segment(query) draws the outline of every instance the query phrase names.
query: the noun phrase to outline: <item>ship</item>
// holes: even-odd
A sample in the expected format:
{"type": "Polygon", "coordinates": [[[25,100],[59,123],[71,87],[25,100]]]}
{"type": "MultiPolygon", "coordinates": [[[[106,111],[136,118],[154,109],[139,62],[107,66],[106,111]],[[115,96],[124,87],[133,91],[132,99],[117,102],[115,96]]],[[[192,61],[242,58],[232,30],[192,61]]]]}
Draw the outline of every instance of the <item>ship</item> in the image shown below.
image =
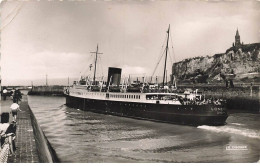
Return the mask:
{"type": "MultiPolygon", "coordinates": [[[[225,105],[225,101],[221,99],[206,99],[204,95],[196,90],[192,90],[178,91],[177,86],[166,86],[165,81],[165,74],[169,36],[170,24],[167,33],[167,40],[164,70],[163,77],[163,81],[161,85],[156,84],[151,84],[139,81],[135,81],[134,83],[125,83],[121,84],[121,77],[122,69],[115,67],[109,67],[107,81],[96,81],[96,62],[95,64],[94,77],[92,81],[86,79],[82,79],[78,82],[74,82],[73,86],[69,86],[65,91],[66,101],[67,106],[85,111],[89,111],[97,113],[112,115],[116,116],[134,118],[143,120],[147,120],[170,123],[185,125],[199,126],[200,125],[225,125],[228,114],[225,105]]],[[[98,45],[95,54],[97,59],[98,51],[98,45]]]]}

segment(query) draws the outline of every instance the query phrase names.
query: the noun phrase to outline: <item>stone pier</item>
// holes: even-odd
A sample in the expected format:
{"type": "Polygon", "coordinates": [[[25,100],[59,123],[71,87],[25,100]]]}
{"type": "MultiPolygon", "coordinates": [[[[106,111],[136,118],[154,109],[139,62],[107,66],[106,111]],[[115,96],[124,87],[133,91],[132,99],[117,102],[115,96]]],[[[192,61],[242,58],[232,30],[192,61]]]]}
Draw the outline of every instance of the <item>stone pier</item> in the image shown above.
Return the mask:
{"type": "MultiPolygon", "coordinates": [[[[17,121],[17,126],[15,143],[16,145],[16,150],[14,154],[8,156],[8,158],[7,162],[10,163],[40,163],[38,153],[36,147],[35,141],[31,119],[30,115],[31,113],[28,106],[27,96],[23,94],[23,98],[21,102],[19,103],[21,108],[22,112],[18,112],[17,121]]],[[[9,97],[6,101],[1,100],[1,112],[9,112],[12,101],[9,97]]],[[[11,115],[9,122],[13,120],[11,115]]]]}

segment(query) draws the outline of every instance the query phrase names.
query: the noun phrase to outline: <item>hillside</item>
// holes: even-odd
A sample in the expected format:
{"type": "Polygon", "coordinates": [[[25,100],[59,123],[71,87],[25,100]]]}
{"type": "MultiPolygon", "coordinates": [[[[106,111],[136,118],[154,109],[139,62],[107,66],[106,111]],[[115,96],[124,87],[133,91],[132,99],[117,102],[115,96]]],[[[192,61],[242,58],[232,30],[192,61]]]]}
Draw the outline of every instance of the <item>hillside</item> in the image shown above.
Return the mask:
{"type": "Polygon", "coordinates": [[[227,49],[225,53],[218,54],[212,55],[214,56],[196,57],[192,58],[183,60],[179,62],[173,64],[172,69],[172,74],[176,77],[179,82],[196,83],[206,83],[223,82],[223,80],[227,80],[231,79],[235,82],[260,82],[260,43],[256,43],[252,44],[244,44],[238,47],[234,46],[228,49],[227,49]]]}

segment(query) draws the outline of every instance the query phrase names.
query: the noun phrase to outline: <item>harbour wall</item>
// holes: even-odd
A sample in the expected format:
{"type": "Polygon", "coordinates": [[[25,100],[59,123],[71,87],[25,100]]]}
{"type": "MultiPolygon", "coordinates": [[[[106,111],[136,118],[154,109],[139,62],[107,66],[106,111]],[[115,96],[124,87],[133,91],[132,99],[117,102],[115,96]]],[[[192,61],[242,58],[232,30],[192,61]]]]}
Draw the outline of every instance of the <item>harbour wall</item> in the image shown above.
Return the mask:
{"type": "Polygon", "coordinates": [[[64,86],[60,86],[56,85],[57,86],[53,85],[55,86],[36,86],[32,87],[32,88],[28,93],[28,95],[44,95],[48,96],[52,95],[61,96],[63,95],[64,86]]]}
{"type": "Polygon", "coordinates": [[[183,89],[187,88],[198,89],[204,93],[206,98],[222,98],[226,100],[227,102],[227,108],[232,110],[233,109],[243,110],[248,112],[252,112],[259,113],[260,111],[260,87],[258,86],[239,86],[232,88],[228,88],[221,86],[215,85],[206,86],[208,85],[181,85],[183,86],[179,86],[179,88],[183,89]]]}
{"type": "Polygon", "coordinates": [[[40,162],[43,163],[56,163],[60,162],[57,156],[55,151],[52,147],[38,123],[37,120],[34,115],[30,107],[28,106],[29,108],[31,119],[33,129],[35,140],[36,145],[39,158],[40,162]]]}

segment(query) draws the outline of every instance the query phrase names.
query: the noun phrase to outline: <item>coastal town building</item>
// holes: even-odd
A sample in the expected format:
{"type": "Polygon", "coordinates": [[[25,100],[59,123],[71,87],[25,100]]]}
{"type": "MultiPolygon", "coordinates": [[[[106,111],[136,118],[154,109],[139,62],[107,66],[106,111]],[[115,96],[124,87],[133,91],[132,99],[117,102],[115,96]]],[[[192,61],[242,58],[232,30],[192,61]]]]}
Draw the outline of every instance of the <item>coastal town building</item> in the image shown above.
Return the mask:
{"type": "Polygon", "coordinates": [[[241,45],[240,37],[239,32],[237,27],[237,29],[235,37],[235,43],[233,43],[233,47],[237,47],[237,48],[242,46],[243,45],[243,41],[241,45]]]}

